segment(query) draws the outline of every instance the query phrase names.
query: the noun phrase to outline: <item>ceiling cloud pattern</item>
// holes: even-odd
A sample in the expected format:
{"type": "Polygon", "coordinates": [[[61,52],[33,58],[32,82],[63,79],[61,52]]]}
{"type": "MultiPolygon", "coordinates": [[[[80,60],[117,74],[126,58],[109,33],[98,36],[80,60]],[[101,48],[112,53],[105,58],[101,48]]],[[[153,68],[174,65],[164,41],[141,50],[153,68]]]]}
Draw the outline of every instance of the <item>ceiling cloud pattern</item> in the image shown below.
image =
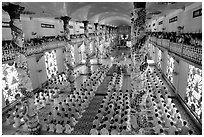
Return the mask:
{"type": "MultiPolygon", "coordinates": [[[[35,13],[27,16],[47,18],[48,17],[55,18],[59,18],[62,16],[69,16],[73,19],[71,20],[81,21],[88,20],[93,23],[103,23],[116,26],[121,25],[130,25],[131,13],[133,10],[133,3],[131,2],[15,2],[13,3],[18,4],[21,6],[25,7],[25,11],[28,11],[25,13],[35,13]]],[[[158,2],[147,2],[146,6],[147,14],[147,18],[149,19],[158,18],[159,16],[163,16],[176,9],[181,9],[193,3],[191,2],[176,2],[172,3],[158,2]]],[[[4,1],[3,4],[7,4],[4,1]]]]}

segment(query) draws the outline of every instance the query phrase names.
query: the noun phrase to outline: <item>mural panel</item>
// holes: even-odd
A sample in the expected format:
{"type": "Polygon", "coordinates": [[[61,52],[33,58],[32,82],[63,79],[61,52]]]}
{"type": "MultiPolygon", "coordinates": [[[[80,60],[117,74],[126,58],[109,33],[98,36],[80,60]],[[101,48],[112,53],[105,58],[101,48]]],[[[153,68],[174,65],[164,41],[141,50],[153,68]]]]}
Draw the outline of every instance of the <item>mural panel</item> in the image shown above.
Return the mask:
{"type": "Polygon", "coordinates": [[[186,93],[186,97],[185,99],[188,105],[197,115],[201,120],[202,118],[202,70],[191,65],[189,65],[189,69],[187,85],[186,93]]]}
{"type": "Polygon", "coordinates": [[[161,54],[161,50],[158,49],[158,53],[157,62],[157,66],[160,70],[161,68],[161,59],[162,55],[161,54]]]}
{"type": "Polygon", "coordinates": [[[167,55],[167,77],[172,84],[173,84],[173,74],[175,63],[174,65],[175,61],[174,60],[171,56],[167,55]]]}
{"type": "Polygon", "coordinates": [[[15,67],[15,64],[11,65],[6,64],[2,64],[2,90],[4,98],[6,102],[6,104],[8,104],[14,101],[15,99],[15,95],[17,95],[19,93],[21,97],[21,93],[18,89],[19,84],[18,73],[15,67]]]}
{"type": "Polygon", "coordinates": [[[85,48],[85,44],[84,43],[80,46],[81,54],[81,63],[85,63],[86,61],[86,55],[85,50],[86,50],[85,48]]]}
{"type": "Polygon", "coordinates": [[[72,57],[72,62],[71,62],[73,66],[75,64],[74,51],[74,46],[71,46],[71,57],[72,55],[71,59],[72,57]]]}
{"type": "Polygon", "coordinates": [[[56,50],[52,50],[52,51],[45,52],[45,62],[47,75],[48,79],[50,79],[52,75],[56,75],[58,70],[57,67],[56,54],[56,50]]]}

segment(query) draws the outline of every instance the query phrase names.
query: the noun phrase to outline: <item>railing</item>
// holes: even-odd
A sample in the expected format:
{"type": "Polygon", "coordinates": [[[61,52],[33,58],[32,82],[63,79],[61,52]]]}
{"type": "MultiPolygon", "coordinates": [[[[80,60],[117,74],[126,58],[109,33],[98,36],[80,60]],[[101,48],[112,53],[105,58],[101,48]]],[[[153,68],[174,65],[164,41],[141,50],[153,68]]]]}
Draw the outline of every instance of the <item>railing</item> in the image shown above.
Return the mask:
{"type": "MultiPolygon", "coordinates": [[[[48,42],[44,43],[41,45],[31,46],[27,47],[24,51],[26,56],[31,56],[31,55],[40,53],[46,50],[57,48],[59,48],[63,46],[64,46],[65,42],[63,41],[56,41],[52,42],[48,42]]],[[[11,49],[9,50],[3,50],[2,61],[3,62],[7,61],[12,60],[15,58],[15,54],[19,51],[13,50],[15,49],[11,49]]]]}
{"type": "MultiPolygon", "coordinates": [[[[65,41],[55,40],[48,42],[44,42],[43,44],[35,45],[36,46],[32,45],[27,47],[26,48],[24,51],[26,56],[31,56],[35,54],[41,53],[46,50],[58,48],[63,47],[65,45],[65,41]]],[[[9,61],[15,59],[15,54],[19,51],[17,51],[13,49],[8,49],[10,50],[3,50],[2,53],[3,53],[2,56],[2,62],[5,63],[3,62],[9,61]]],[[[71,44],[74,44],[79,43],[84,41],[84,38],[80,37],[75,38],[73,36],[71,39],[71,44]]],[[[90,35],[90,40],[95,39],[96,37],[100,37],[103,35],[96,36],[94,35],[90,35]]]]}
{"type": "MultiPolygon", "coordinates": [[[[42,44],[37,45],[33,46],[28,46],[24,51],[26,56],[31,56],[35,54],[41,53],[46,50],[58,48],[63,47],[65,45],[65,41],[63,41],[55,40],[57,41],[45,42],[42,44]]],[[[10,61],[11,60],[15,59],[15,54],[19,51],[17,51],[13,49],[9,49],[7,50],[3,50],[2,53],[3,53],[2,56],[2,62],[10,61]]],[[[85,39],[81,38],[73,38],[75,39],[71,39],[71,43],[73,44],[81,42],[85,39]]],[[[90,37],[93,39],[94,37],[95,36],[90,37]]]]}
{"type": "Polygon", "coordinates": [[[190,45],[186,45],[179,43],[175,43],[168,41],[170,40],[163,39],[159,39],[155,37],[151,37],[149,38],[150,42],[154,43],[154,45],[165,48],[171,52],[176,54],[181,57],[188,60],[201,66],[202,66],[202,47],[195,47],[190,45]]]}

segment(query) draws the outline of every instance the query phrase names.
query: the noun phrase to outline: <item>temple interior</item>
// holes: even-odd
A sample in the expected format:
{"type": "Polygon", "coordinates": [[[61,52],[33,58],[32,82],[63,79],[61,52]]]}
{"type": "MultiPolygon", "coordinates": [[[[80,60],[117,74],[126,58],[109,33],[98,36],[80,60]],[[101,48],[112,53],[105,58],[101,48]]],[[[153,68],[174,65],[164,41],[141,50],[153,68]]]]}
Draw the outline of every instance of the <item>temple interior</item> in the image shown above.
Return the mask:
{"type": "Polygon", "coordinates": [[[202,2],[2,2],[2,87],[2,135],[202,135],[202,2]]]}

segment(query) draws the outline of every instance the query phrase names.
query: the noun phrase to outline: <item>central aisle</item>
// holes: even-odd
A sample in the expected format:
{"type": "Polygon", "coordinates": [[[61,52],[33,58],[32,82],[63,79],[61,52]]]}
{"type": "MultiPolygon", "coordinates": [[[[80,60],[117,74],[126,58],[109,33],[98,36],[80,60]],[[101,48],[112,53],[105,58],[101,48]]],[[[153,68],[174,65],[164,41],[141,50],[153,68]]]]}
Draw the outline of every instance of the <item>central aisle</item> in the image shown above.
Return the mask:
{"type": "MultiPolygon", "coordinates": [[[[91,101],[88,107],[84,113],[82,114],[82,118],[80,118],[78,122],[75,126],[74,129],[71,134],[78,135],[89,135],[89,131],[90,131],[92,127],[92,123],[97,113],[101,103],[108,90],[108,84],[111,78],[110,76],[106,76],[104,80],[98,88],[94,97],[91,101]]],[[[108,73],[110,72],[110,70],[114,67],[111,67],[108,73]]]]}

